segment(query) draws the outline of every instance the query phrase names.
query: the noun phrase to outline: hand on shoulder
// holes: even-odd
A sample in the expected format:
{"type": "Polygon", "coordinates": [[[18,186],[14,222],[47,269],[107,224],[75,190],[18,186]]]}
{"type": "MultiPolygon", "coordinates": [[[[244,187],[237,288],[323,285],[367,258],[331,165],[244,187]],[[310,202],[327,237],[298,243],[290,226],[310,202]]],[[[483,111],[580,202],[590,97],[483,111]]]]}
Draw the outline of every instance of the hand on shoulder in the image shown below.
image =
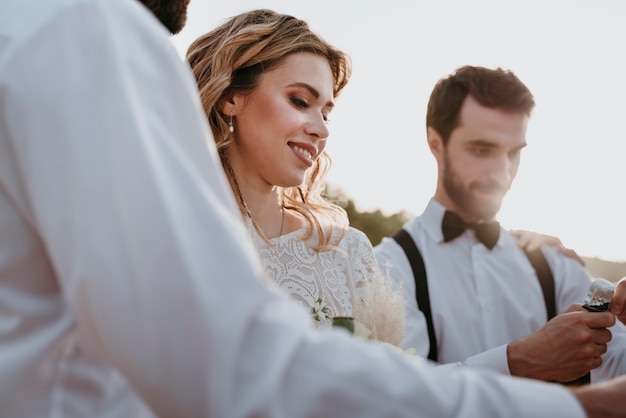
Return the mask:
{"type": "Polygon", "coordinates": [[[585,264],[584,260],[579,256],[575,250],[565,247],[559,238],[544,234],[540,234],[532,231],[522,230],[511,230],[510,233],[518,239],[518,245],[523,249],[527,251],[533,251],[540,248],[543,245],[549,245],[557,248],[559,252],[568,257],[572,258],[584,266],[585,264]]]}

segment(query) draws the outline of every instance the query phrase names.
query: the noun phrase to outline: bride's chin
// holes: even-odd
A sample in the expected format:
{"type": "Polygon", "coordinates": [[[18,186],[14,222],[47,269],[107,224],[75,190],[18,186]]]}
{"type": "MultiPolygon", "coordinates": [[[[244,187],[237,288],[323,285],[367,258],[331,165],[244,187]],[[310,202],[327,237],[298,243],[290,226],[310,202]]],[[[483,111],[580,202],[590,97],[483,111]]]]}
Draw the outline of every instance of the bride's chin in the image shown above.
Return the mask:
{"type": "Polygon", "coordinates": [[[303,173],[301,176],[292,178],[285,181],[278,185],[279,186],[283,188],[288,188],[297,187],[301,186],[304,182],[305,175],[303,173]]]}

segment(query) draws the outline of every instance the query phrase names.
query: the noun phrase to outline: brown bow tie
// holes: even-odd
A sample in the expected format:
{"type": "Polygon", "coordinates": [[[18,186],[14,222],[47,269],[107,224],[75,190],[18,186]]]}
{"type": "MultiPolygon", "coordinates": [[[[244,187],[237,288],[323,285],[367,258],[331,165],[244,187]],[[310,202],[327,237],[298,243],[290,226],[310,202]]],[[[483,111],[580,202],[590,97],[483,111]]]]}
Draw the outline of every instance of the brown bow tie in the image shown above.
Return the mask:
{"type": "Polygon", "coordinates": [[[478,224],[466,224],[459,216],[452,212],[446,211],[443,218],[442,225],[442,230],[445,243],[453,240],[462,234],[467,229],[473,229],[478,240],[484,244],[490,250],[494,247],[498,240],[500,231],[500,227],[499,223],[495,221],[478,224]]]}

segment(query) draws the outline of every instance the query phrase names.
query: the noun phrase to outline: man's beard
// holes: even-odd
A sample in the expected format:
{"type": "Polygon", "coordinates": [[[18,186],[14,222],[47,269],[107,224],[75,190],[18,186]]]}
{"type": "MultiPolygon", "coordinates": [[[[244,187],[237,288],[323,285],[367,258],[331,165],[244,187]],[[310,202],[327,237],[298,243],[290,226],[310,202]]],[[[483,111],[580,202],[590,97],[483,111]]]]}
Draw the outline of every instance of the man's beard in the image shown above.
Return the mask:
{"type": "Polygon", "coordinates": [[[444,156],[445,165],[443,176],[443,185],[447,194],[457,207],[473,217],[480,220],[490,220],[494,218],[500,209],[502,201],[487,205],[482,201],[475,200],[474,193],[477,190],[488,190],[504,194],[503,186],[496,183],[492,183],[488,184],[473,182],[466,186],[464,185],[462,180],[455,172],[446,152],[444,156]]]}
{"type": "Polygon", "coordinates": [[[148,7],[161,22],[172,34],[177,34],[185,26],[187,14],[187,6],[188,2],[185,0],[139,0],[147,7],[148,7]]]}

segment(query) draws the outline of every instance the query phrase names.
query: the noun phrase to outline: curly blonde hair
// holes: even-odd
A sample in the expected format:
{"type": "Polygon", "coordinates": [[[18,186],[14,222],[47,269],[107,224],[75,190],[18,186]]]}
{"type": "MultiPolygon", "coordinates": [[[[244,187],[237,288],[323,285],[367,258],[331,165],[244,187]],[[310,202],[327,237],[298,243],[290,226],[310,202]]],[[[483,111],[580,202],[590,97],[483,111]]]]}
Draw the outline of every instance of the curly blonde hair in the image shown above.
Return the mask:
{"type": "MultiPolygon", "coordinates": [[[[292,53],[309,52],[327,58],[333,77],[333,94],[335,99],[347,83],[351,74],[351,62],[346,54],[335,48],[313,32],[306,22],[291,16],[264,9],[246,12],[228,19],[222,25],[200,37],[189,46],[187,53],[187,59],[196,78],[202,103],[225,171],[239,200],[240,210],[249,217],[260,235],[265,236],[247,211],[233,171],[228,160],[228,151],[233,142],[233,137],[229,130],[228,118],[220,110],[221,104],[235,93],[249,94],[257,87],[260,75],[276,68],[292,53]]],[[[322,250],[337,243],[333,238],[333,226],[347,227],[348,223],[346,212],[339,206],[323,198],[325,183],[324,179],[331,165],[330,155],[324,150],[306,173],[303,183],[296,187],[285,187],[281,189],[283,206],[301,214],[309,226],[303,239],[309,239],[316,231],[319,239],[316,249],[322,250]]]]}

